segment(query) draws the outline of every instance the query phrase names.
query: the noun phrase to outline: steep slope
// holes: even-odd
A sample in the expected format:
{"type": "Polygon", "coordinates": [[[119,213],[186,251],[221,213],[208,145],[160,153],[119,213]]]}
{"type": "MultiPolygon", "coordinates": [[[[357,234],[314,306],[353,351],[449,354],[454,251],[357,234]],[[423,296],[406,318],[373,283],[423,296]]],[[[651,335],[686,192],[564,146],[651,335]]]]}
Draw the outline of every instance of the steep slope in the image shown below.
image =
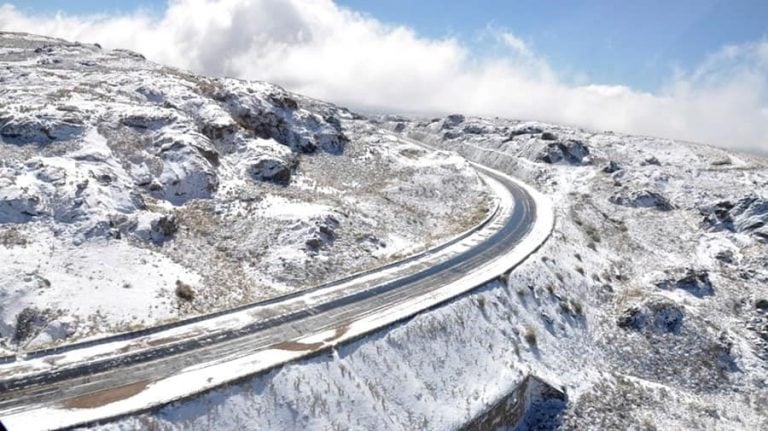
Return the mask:
{"type": "Polygon", "coordinates": [[[148,62],[138,53],[23,34],[1,33],[0,38],[0,252],[0,344],[9,350],[29,349],[57,342],[145,326],[187,315],[209,312],[319,284],[408,255],[468,228],[484,217],[491,204],[481,179],[465,160],[451,153],[429,153],[415,146],[395,142],[349,110],[294,95],[267,83],[204,77],[148,62]]]}

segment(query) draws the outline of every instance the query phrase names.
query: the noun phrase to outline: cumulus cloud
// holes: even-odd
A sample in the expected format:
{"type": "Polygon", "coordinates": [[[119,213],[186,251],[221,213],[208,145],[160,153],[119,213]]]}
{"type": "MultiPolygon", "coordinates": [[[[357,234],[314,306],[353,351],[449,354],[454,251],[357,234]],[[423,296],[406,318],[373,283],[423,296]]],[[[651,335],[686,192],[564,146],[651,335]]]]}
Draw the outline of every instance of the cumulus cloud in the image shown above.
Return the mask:
{"type": "Polygon", "coordinates": [[[406,27],[385,24],[373,18],[336,5],[330,0],[172,0],[160,18],[141,11],[118,16],[100,15],[34,15],[8,5],[0,7],[0,29],[38,33],[140,51],[152,60],[204,73],[276,82],[291,90],[359,109],[430,114],[454,112],[556,122],[596,129],[646,134],[709,143],[730,148],[768,153],[768,40],[724,48],[713,54],[692,71],[680,71],[657,93],[641,92],[625,86],[573,85],[560,78],[529,44],[508,31],[495,30],[497,42],[506,48],[506,53],[483,57],[475,56],[466,44],[454,38],[428,39],[406,27]]]}

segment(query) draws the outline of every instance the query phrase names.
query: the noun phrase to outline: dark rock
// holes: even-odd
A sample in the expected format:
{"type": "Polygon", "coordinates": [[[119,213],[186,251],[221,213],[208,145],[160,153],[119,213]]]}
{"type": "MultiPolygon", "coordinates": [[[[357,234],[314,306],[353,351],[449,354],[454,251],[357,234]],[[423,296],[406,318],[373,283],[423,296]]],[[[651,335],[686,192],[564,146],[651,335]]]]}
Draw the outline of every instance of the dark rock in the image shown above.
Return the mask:
{"type": "Polygon", "coordinates": [[[333,115],[324,115],[323,118],[324,121],[333,127],[336,131],[341,132],[342,130],[342,126],[341,122],[338,117],[337,117],[333,115]]]}
{"type": "Polygon", "coordinates": [[[463,133],[468,134],[483,134],[487,133],[487,130],[483,127],[478,125],[472,124],[468,124],[470,125],[467,125],[462,129],[463,133]]]}
{"type": "Polygon", "coordinates": [[[194,299],[195,295],[194,291],[191,286],[177,279],[176,284],[175,293],[178,298],[188,302],[190,302],[194,299]]]}
{"type": "Polygon", "coordinates": [[[218,167],[220,163],[220,156],[218,152],[213,148],[209,146],[203,145],[193,144],[193,146],[198,153],[202,156],[214,167],[218,167]]]}
{"type": "Polygon", "coordinates": [[[319,251],[324,244],[322,240],[323,239],[321,239],[317,237],[313,237],[307,240],[306,240],[305,244],[308,250],[315,252],[319,251]]]}
{"type": "Polygon", "coordinates": [[[641,166],[646,166],[650,165],[661,166],[661,162],[654,156],[652,156],[648,158],[641,162],[641,166]]]}
{"type": "Polygon", "coordinates": [[[332,215],[328,215],[320,220],[317,220],[314,227],[311,231],[311,237],[305,241],[305,245],[308,251],[312,253],[316,253],[321,249],[327,245],[331,245],[336,240],[336,230],[340,225],[339,221],[332,215]]]}
{"type": "Polygon", "coordinates": [[[654,208],[661,211],[669,211],[674,209],[674,207],[666,197],[657,192],[646,190],[642,190],[638,191],[634,191],[629,193],[621,192],[610,197],[609,200],[612,204],[635,208],[654,208]]]}
{"type": "Polygon", "coordinates": [[[463,115],[459,114],[452,114],[447,116],[445,122],[444,121],[444,126],[446,125],[450,127],[455,126],[465,121],[465,117],[463,115]]]}
{"type": "Polygon", "coordinates": [[[550,132],[543,132],[540,137],[542,140],[553,141],[557,140],[558,139],[556,135],[550,132]]]}
{"type": "Polygon", "coordinates": [[[751,233],[759,241],[768,243],[768,200],[754,195],[749,195],[734,203],[728,200],[718,202],[713,205],[701,209],[700,212],[704,216],[703,225],[707,228],[713,231],[720,231],[725,230],[733,232],[751,233]]]}
{"type": "Polygon", "coordinates": [[[24,223],[37,216],[41,216],[46,214],[44,202],[39,196],[26,192],[21,189],[9,188],[4,190],[0,189],[0,223],[24,223]]]}
{"type": "Polygon", "coordinates": [[[667,290],[676,289],[682,289],[698,297],[710,296],[714,295],[714,288],[709,277],[708,271],[704,270],[695,270],[690,268],[685,270],[684,275],[680,278],[666,279],[656,282],[656,287],[667,290]]]}
{"type": "Polygon", "coordinates": [[[755,308],[762,311],[767,312],[768,312],[768,299],[760,299],[755,302],[755,308]]]}
{"type": "Polygon", "coordinates": [[[529,135],[543,133],[543,131],[540,127],[530,126],[526,126],[511,130],[509,133],[509,138],[513,138],[517,136],[525,135],[529,135]]]}
{"type": "Polygon", "coordinates": [[[724,263],[730,264],[734,264],[735,262],[735,258],[734,253],[730,250],[723,250],[716,253],[715,258],[724,263]]]}
{"type": "Polygon", "coordinates": [[[342,154],[349,140],[346,135],[339,133],[335,133],[333,134],[319,134],[315,136],[316,143],[321,149],[327,153],[337,155],[342,154]]]}
{"type": "Polygon", "coordinates": [[[286,162],[280,159],[263,156],[258,159],[247,167],[247,172],[253,180],[260,181],[268,181],[280,184],[287,184],[290,182],[292,171],[292,167],[286,162]]]}
{"type": "Polygon", "coordinates": [[[52,117],[42,114],[32,117],[22,116],[16,117],[6,116],[0,117],[0,135],[6,142],[21,145],[33,143],[40,144],[46,144],[56,141],[61,141],[73,139],[80,136],[84,133],[85,127],[84,122],[80,118],[75,116],[57,117],[52,117]]]}
{"type": "Polygon", "coordinates": [[[656,334],[663,334],[668,333],[675,334],[679,334],[684,318],[684,314],[681,308],[668,300],[652,299],[639,304],[625,310],[617,320],[617,324],[620,328],[631,330],[656,334]]]}
{"type": "Polygon", "coordinates": [[[607,165],[602,168],[602,172],[607,174],[611,174],[619,171],[624,169],[615,161],[610,161],[607,165]]]}
{"type": "Polygon", "coordinates": [[[283,94],[274,94],[269,96],[270,102],[275,106],[282,109],[294,110],[298,109],[299,106],[297,101],[283,94]]]}
{"type": "Polygon", "coordinates": [[[444,140],[448,140],[455,139],[461,136],[462,136],[461,133],[454,131],[449,131],[451,130],[444,132],[442,138],[444,140]]]}
{"type": "Polygon", "coordinates": [[[395,125],[394,130],[396,133],[400,133],[405,130],[405,124],[401,122],[400,122],[395,125]]]}
{"type": "Polygon", "coordinates": [[[151,240],[157,244],[161,244],[174,236],[178,232],[179,224],[175,215],[164,215],[151,222],[150,235],[151,240]]]}
{"type": "Polygon", "coordinates": [[[12,339],[13,343],[20,344],[34,337],[42,331],[48,323],[49,319],[48,312],[41,311],[34,307],[26,307],[16,316],[15,329],[12,339]]]}
{"type": "Polygon", "coordinates": [[[573,165],[581,165],[585,163],[590,153],[589,149],[583,142],[575,140],[569,140],[563,143],[559,142],[548,143],[542,151],[537,155],[536,159],[545,163],[554,164],[563,161],[573,165]]]}

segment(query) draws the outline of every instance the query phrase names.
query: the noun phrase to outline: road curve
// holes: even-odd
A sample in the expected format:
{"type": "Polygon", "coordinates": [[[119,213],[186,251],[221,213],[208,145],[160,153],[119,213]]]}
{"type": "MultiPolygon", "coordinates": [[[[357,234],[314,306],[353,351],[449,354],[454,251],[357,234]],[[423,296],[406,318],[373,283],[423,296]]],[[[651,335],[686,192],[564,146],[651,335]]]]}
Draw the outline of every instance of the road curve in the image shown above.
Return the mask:
{"type": "Polygon", "coordinates": [[[260,306],[217,315],[208,321],[202,319],[190,325],[127,340],[118,339],[73,350],[55,351],[0,366],[0,419],[8,429],[45,429],[75,426],[134,413],[189,396],[195,393],[333,346],[408,317],[467,291],[503,274],[537,249],[550,234],[553,221],[550,208],[544,221],[536,220],[541,197],[525,185],[495,170],[476,165],[499,197],[499,209],[482,227],[457,243],[411,262],[376,272],[362,274],[351,280],[260,306]],[[179,392],[172,390],[183,374],[189,387],[176,386],[179,392]]]}

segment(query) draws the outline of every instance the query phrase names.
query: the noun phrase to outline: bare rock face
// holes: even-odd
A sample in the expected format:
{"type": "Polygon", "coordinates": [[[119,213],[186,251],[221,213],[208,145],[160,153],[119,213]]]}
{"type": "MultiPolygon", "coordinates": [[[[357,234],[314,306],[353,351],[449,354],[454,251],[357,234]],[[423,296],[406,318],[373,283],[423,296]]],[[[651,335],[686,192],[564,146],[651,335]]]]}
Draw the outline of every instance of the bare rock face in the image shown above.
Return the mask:
{"type": "Polygon", "coordinates": [[[710,279],[708,270],[697,270],[689,268],[682,273],[682,276],[675,276],[674,272],[667,274],[671,277],[659,281],[655,283],[656,287],[667,290],[678,289],[684,290],[698,297],[711,296],[715,294],[713,285],[710,279]]]}
{"type": "Polygon", "coordinates": [[[29,190],[25,190],[15,186],[0,188],[0,223],[22,223],[28,221],[33,217],[42,215],[46,213],[43,198],[29,190]]]}
{"type": "Polygon", "coordinates": [[[609,197],[609,201],[616,205],[634,208],[652,208],[661,211],[669,211],[674,209],[674,207],[667,198],[662,195],[661,193],[649,190],[638,190],[640,191],[621,192],[609,197]]]}
{"type": "Polygon", "coordinates": [[[760,241],[768,243],[768,200],[762,198],[755,195],[751,195],[743,198],[734,203],[730,201],[722,201],[708,207],[703,208],[701,212],[704,217],[703,223],[709,229],[715,231],[727,230],[733,232],[741,232],[751,234],[760,241]]]}
{"type": "MultiPolygon", "coordinates": [[[[537,155],[536,159],[545,163],[554,164],[563,161],[573,165],[577,165],[588,164],[590,152],[588,148],[583,142],[576,140],[568,140],[564,142],[554,142],[546,144],[542,151],[537,155]]],[[[542,135],[542,139],[549,140],[545,139],[542,135]]]]}
{"type": "Polygon", "coordinates": [[[23,145],[28,144],[47,144],[57,141],[73,139],[83,134],[85,127],[83,119],[71,112],[64,113],[50,112],[43,111],[25,112],[0,111],[0,136],[7,142],[23,145]]]}
{"type": "Polygon", "coordinates": [[[651,299],[629,308],[624,311],[617,321],[617,325],[621,328],[640,332],[644,332],[656,334],[678,334],[683,324],[684,314],[681,307],[667,300],[655,299],[651,299]]]}
{"type": "Polygon", "coordinates": [[[274,158],[266,156],[262,156],[257,159],[248,165],[247,172],[252,179],[258,181],[269,181],[280,184],[286,184],[290,183],[292,167],[285,161],[278,158],[274,158]]]}

